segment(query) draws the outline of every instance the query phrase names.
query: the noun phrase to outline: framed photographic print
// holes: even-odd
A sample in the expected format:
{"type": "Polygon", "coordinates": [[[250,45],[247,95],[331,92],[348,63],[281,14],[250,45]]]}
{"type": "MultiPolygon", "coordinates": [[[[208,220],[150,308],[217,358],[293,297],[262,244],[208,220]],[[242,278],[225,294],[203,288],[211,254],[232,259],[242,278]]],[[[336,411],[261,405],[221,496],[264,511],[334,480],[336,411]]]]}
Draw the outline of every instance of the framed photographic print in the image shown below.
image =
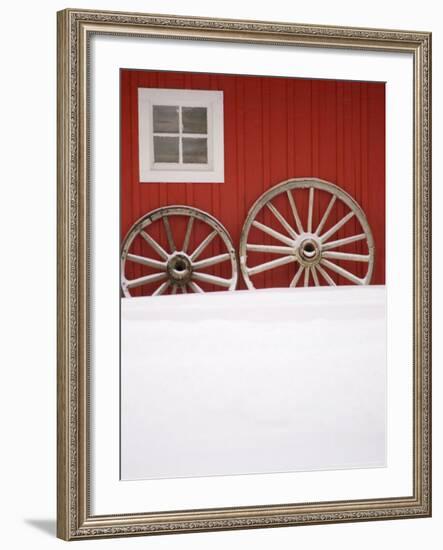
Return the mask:
{"type": "Polygon", "coordinates": [[[58,535],[65,540],[86,538],[421,517],[431,515],[430,395],[430,33],[91,11],[73,9],[58,13],[58,335],[58,535]]]}

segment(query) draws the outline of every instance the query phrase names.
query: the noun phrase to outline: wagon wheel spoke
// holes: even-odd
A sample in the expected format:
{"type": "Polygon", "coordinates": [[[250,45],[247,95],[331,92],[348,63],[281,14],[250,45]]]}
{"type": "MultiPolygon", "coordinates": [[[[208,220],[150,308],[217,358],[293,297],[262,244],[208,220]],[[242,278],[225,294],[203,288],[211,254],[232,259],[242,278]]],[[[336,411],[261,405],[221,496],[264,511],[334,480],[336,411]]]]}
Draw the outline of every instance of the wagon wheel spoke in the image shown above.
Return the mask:
{"type": "Polygon", "coordinates": [[[196,281],[200,281],[215,285],[224,289],[232,290],[236,287],[238,276],[237,256],[231,239],[228,232],[216,218],[209,214],[193,207],[178,205],[159,208],[148,213],[135,223],[126,236],[122,245],[121,266],[121,287],[125,297],[131,297],[131,290],[158,282],[158,286],[143,290],[143,294],[148,293],[155,296],[159,296],[168,293],[172,294],[193,292],[200,293],[205,292],[196,281]],[[191,254],[189,251],[192,233],[196,220],[209,227],[209,233],[195,249],[191,254]],[[157,221],[163,226],[166,236],[168,250],[163,248],[153,237],[147,233],[146,228],[157,221]],[[136,238],[142,238],[154,252],[160,256],[161,260],[156,259],[133,252],[131,248],[136,238]],[[127,266],[131,266],[137,264],[154,269],[157,273],[136,277],[128,277],[125,271],[127,266]],[[177,239],[176,227],[177,217],[185,218],[184,235],[182,249],[178,251],[174,235],[177,239]],[[221,252],[202,259],[198,259],[216,237],[220,238],[217,246],[222,247],[221,252]],[[224,272],[229,269],[229,278],[219,277],[208,272],[202,271],[225,262],[224,272]]]}
{"type": "Polygon", "coordinates": [[[294,262],[295,260],[294,256],[290,255],[292,256],[287,256],[258,265],[248,269],[249,275],[253,275],[269,270],[294,262]]]}
{"type": "Polygon", "coordinates": [[[355,284],[360,285],[364,284],[364,281],[358,277],[347,270],[343,268],[328,260],[321,260],[321,264],[326,267],[345,278],[351,282],[355,284]]]}
{"type": "Polygon", "coordinates": [[[345,216],[340,220],[331,228],[325,233],[321,236],[321,240],[323,244],[325,242],[334,234],[352,218],[355,214],[351,211],[345,216]]]}
{"type": "Polygon", "coordinates": [[[166,273],[160,273],[156,274],[148,275],[134,279],[126,281],[126,288],[130,289],[145,285],[165,279],[167,277],[166,273]]]}
{"type": "Polygon", "coordinates": [[[330,286],[336,286],[336,284],[335,282],[331,277],[323,268],[319,263],[316,267],[317,270],[322,276],[329,285],[330,286]]]}
{"type": "Polygon", "coordinates": [[[221,263],[230,259],[231,257],[229,253],[226,253],[207,258],[204,259],[194,263],[193,268],[197,270],[200,269],[206,268],[221,263]]]}
{"type": "Polygon", "coordinates": [[[191,256],[191,258],[194,262],[196,260],[217,235],[217,231],[215,230],[214,230],[206,237],[194,251],[191,256]]]}
{"type": "Polygon", "coordinates": [[[183,244],[182,251],[186,253],[189,246],[190,238],[192,231],[194,221],[194,217],[190,217],[188,221],[187,227],[183,244]]]}
{"type": "Polygon", "coordinates": [[[295,275],[290,284],[290,287],[296,287],[297,284],[304,270],[304,266],[300,265],[295,275]]]}
{"type": "Polygon", "coordinates": [[[303,233],[304,231],[301,221],[292,192],[289,190],[287,190],[287,195],[296,224],[299,234],[303,233]]]}
{"type": "Polygon", "coordinates": [[[170,284],[170,282],[169,281],[165,281],[156,289],[152,295],[155,296],[162,295],[166,291],[170,284]]]}
{"type": "Polygon", "coordinates": [[[337,197],[333,195],[323,216],[315,232],[317,235],[320,234],[325,224],[334,205],[337,197]]]}
{"type": "MultiPolygon", "coordinates": [[[[370,283],[374,266],[375,247],[371,230],[363,210],[351,196],[337,185],[314,178],[288,180],[271,188],[258,198],[250,210],[241,233],[239,255],[241,259],[240,265],[246,285],[250,289],[254,289],[253,276],[293,261],[299,264],[296,272],[289,281],[289,287],[304,286],[321,286],[324,280],[330,286],[337,286],[330,272],[341,276],[352,283],[361,285],[370,283]],[[283,233],[257,220],[261,210],[268,208],[284,229],[283,233]],[[262,242],[249,243],[248,238],[253,227],[280,242],[269,245],[262,242]],[[274,205],[277,198],[285,193],[293,216],[290,223],[274,205]],[[280,255],[282,257],[257,265],[250,265],[248,258],[251,252],[280,255]],[[360,253],[351,249],[347,252],[336,249],[360,241],[366,241],[368,253],[360,253]],[[348,236],[342,237],[335,236],[341,229],[349,233],[345,226],[352,218],[361,229],[348,236]],[[334,213],[341,212],[344,206],[344,212],[332,226],[328,228],[328,222],[334,213]],[[325,209],[320,212],[317,220],[318,204],[322,196],[326,196],[325,209]],[[353,273],[357,268],[358,263],[366,275],[359,277],[353,273]],[[337,264],[342,261],[350,263],[347,269],[337,264]],[[307,191],[307,199],[303,202],[299,200],[307,191]],[[304,213],[297,208],[303,203],[304,213]],[[306,221],[306,226],[302,222],[302,218],[306,221]]],[[[271,280],[280,282],[285,273],[271,280]]]]}
{"type": "Polygon", "coordinates": [[[326,251],[321,255],[325,258],[330,259],[350,261],[361,262],[369,262],[370,258],[370,255],[357,254],[342,252],[326,251]]]}
{"type": "Polygon", "coordinates": [[[269,245],[249,244],[249,242],[246,246],[247,250],[250,251],[279,254],[289,254],[293,253],[293,248],[291,247],[279,246],[269,245]]]}
{"type": "Polygon", "coordinates": [[[157,252],[159,256],[166,260],[168,258],[168,254],[159,243],[152,238],[149,234],[144,231],[141,231],[140,234],[143,239],[157,252]]]}
{"type": "Polygon", "coordinates": [[[162,217],[162,218],[167,238],[169,248],[171,252],[177,251],[176,250],[176,248],[172,233],[171,226],[170,228],[169,216],[166,215],[162,217]]]}
{"type": "Polygon", "coordinates": [[[329,250],[335,248],[336,248],[359,241],[366,239],[366,235],[363,233],[360,234],[340,239],[335,241],[331,241],[323,244],[323,250],[329,250]]]}
{"type": "Polygon", "coordinates": [[[315,265],[313,265],[311,269],[312,275],[314,282],[314,283],[316,287],[320,286],[320,285],[318,277],[317,270],[315,265]]]}
{"type": "Polygon", "coordinates": [[[309,200],[308,213],[307,232],[310,233],[312,232],[312,219],[313,215],[314,195],[314,187],[310,187],[309,192],[309,200]]]}
{"type": "Polygon", "coordinates": [[[163,262],[149,258],[133,254],[128,253],[126,257],[128,261],[129,260],[133,262],[153,268],[162,271],[166,271],[166,262],[163,262]]]}
{"type": "Polygon", "coordinates": [[[252,225],[271,236],[280,241],[290,246],[294,245],[293,244],[293,240],[289,238],[275,230],[257,221],[254,221],[252,225]]]}
{"type": "Polygon", "coordinates": [[[267,205],[268,208],[273,214],[276,218],[286,230],[290,236],[294,239],[297,239],[298,235],[283,216],[282,215],[270,201],[267,205]]]}
{"type": "Polygon", "coordinates": [[[190,281],[189,283],[189,287],[194,291],[192,292],[199,293],[204,293],[203,289],[196,283],[194,281],[190,281]]]}
{"type": "Polygon", "coordinates": [[[204,282],[227,288],[231,287],[231,280],[205,273],[197,272],[193,272],[192,279],[202,282],[204,282]]]}

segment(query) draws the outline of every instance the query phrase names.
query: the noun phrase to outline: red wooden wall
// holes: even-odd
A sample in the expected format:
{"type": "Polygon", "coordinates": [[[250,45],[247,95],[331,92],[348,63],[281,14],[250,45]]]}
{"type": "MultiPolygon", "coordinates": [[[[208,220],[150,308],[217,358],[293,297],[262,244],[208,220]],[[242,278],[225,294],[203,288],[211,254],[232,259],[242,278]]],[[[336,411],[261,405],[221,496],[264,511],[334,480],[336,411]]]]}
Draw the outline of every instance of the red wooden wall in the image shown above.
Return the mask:
{"type": "MultiPolygon", "coordinates": [[[[228,229],[237,250],[242,226],[252,204],[265,190],[286,179],[294,177],[318,177],[339,185],[358,201],[366,214],[375,239],[376,257],[372,284],[385,284],[385,85],[379,83],[231,75],[121,70],[121,236],[122,240],[132,224],[145,213],[160,206],[179,204],[195,206],[214,215],[228,229]],[[140,183],[138,161],[138,126],[137,87],[147,87],[220,90],[224,91],[225,183],[140,183]]],[[[253,278],[256,286],[287,286],[289,265],[253,278]]],[[[213,273],[228,276],[228,265],[216,267],[213,273]]],[[[131,264],[133,278],[143,274],[141,266],[131,264]]],[[[361,242],[348,251],[364,252],[361,242]]],[[[346,279],[333,275],[338,284],[350,284],[346,279]]],[[[354,272],[363,274],[363,265],[357,265],[354,272]]],[[[323,205],[318,203],[317,216],[321,217],[323,205]]],[[[238,288],[246,288],[241,280],[238,288]]],[[[267,256],[260,261],[276,258],[267,256]]],[[[220,253],[211,249],[210,254],[220,253]]]]}

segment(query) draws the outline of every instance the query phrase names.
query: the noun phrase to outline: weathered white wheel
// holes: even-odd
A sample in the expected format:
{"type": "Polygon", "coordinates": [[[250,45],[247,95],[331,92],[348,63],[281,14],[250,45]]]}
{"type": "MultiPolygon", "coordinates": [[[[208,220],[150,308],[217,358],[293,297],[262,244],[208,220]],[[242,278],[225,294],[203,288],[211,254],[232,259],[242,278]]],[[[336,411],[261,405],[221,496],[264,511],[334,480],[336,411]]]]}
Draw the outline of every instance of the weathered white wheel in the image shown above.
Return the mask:
{"type": "Polygon", "coordinates": [[[124,296],[131,297],[131,289],[145,286],[150,294],[157,295],[168,293],[175,294],[178,290],[185,294],[188,289],[197,293],[204,292],[199,283],[211,284],[220,289],[235,290],[238,274],[236,254],[229,233],[216,218],[196,208],[177,205],[159,208],[146,214],[133,225],[123,242],[121,256],[121,285],[124,296]],[[199,220],[211,230],[199,243],[192,252],[188,251],[191,241],[195,220],[199,220]],[[182,247],[177,246],[170,221],[175,217],[181,217],[186,219],[186,227],[182,247]],[[130,279],[126,277],[127,267],[130,262],[149,268],[151,272],[140,277],[130,279]],[[149,226],[159,220],[162,224],[162,230],[166,239],[167,247],[161,245],[148,231],[149,226]],[[225,278],[206,272],[207,268],[230,261],[230,278],[225,278]],[[218,238],[226,252],[212,256],[202,258],[210,245],[216,245],[218,238]],[[144,248],[150,251],[142,255],[131,252],[138,238],[148,245],[144,248]]]}
{"type": "Polygon", "coordinates": [[[314,178],[304,178],[284,181],[265,192],[255,203],[250,210],[242,230],[240,242],[240,266],[246,284],[249,289],[255,289],[253,281],[254,276],[285,265],[290,265],[288,286],[293,287],[300,285],[307,286],[336,285],[334,278],[340,276],[350,283],[360,285],[369,284],[372,276],[375,250],[373,236],[364,212],[355,200],[342,189],[331,183],[314,178]],[[257,264],[254,260],[259,253],[262,258],[268,255],[273,255],[279,258],[257,264]],[[349,245],[356,243],[365,249],[365,253],[349,252],[349,245]],[[339,264],[350,261],[356,271],[364,271],[363,275],[339,264]],[[278,230],[271,227],[272,223],[266,223],[265,214],[278,226],[278,230]],[[272,238],[271,244],[263,243],[265,235],[272,238]],[[255,234],[255,242],[251,242],[251,228],[255,234]],[[355,223],[347,224],[352,218],[355,223]],[[263,221],[258,222],[258,215],[263,221]],[[342,233],[337,239],[337,232],[342,233]],[[301,210],[300,204],[305,205],[301,210]],[[286,216],[281,212],[287,212],[286,216]]]}

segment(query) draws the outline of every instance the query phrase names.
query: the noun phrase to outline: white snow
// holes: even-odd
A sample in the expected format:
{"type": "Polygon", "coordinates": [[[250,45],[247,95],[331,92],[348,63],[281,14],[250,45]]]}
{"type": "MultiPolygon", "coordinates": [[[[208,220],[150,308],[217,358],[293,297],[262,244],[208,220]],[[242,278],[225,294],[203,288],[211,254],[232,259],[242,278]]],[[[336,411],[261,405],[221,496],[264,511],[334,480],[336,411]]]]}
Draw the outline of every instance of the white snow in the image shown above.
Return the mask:
{"type": "Polygon", "coordinates": [[[386,289],[382,286],[331,287],[225,292],[122,299],[121,310],[121,479],[126,480],[354,468],[384,467],[386,458],[386,289]]]}

